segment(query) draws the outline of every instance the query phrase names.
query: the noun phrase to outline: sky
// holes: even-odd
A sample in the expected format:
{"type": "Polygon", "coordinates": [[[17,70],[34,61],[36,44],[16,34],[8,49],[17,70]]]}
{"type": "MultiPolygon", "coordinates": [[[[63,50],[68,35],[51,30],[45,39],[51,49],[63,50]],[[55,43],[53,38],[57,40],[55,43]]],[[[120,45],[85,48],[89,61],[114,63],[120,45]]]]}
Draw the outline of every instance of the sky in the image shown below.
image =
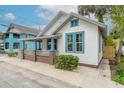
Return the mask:
{"type": "MultiPolygon", "coordinates": [[[[39,29],[39,25],[41,30],[42,28],[43,30],[43,26],[44,28],[52,18],[56,15],[58,11],[64,11],[68,13],[71,12],[76,12],[77,14],[77,6],[75,5],[0,5],[0,24],[1,24],[8,25],[8,27],[10,23],[13,23],[22,25],[31,26],[31,27],[39,29]]],[[[0,25],[0,32],[5,32],[6,30],[8,28],[0,25]]]]}

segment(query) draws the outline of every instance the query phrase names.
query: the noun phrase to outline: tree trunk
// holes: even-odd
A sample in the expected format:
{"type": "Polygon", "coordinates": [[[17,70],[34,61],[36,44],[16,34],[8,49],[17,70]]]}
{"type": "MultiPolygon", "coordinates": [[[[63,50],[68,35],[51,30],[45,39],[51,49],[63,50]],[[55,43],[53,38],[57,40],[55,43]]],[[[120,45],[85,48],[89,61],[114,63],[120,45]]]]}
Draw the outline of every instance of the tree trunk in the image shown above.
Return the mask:
{"type": "Polygon", "coordinates": [[[122,45],[123,39],[122,37],[119,42],[119,47],[117,53],[116,59],[116,63],[117,65],[120,61],[121,56],[122,52],[122,47],[123,43],[122,45]]]}

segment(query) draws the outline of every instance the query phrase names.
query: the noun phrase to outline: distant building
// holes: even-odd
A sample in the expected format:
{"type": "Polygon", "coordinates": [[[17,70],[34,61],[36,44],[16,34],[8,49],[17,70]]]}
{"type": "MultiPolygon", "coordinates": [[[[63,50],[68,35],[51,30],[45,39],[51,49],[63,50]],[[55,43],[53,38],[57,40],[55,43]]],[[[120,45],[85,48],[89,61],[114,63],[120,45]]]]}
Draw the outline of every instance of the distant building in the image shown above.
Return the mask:
{"type": "MultiPolygon", "coordinates": [[[[4,41],[3,45],[4,43],[4,48],[5,52],[17,52],[19,48],[21,48],[23,45],[23,41],[22,43],[19,39],[27,38],[34,37],[39,33],[39,30],[24,26],[15,24],[10,24],[10,25],[7,30],[5,34],[4,32],[5,35],[3,43],[4,41]]],[[[34,50],[35,44],[34,43],[36,42],[26,42],[25,47],[26,50],[31,49],[29,50],[34,50]]]]}

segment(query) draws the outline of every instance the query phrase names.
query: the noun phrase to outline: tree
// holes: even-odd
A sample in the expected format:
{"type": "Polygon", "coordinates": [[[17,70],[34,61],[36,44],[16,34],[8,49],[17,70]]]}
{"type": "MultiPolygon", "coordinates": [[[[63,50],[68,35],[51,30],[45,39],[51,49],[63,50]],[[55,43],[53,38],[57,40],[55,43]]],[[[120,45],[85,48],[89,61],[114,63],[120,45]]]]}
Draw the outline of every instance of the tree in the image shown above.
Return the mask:
{"type": "Polygon", "coordinates": [[[104,15],[107,14],[107,6],[103,5],[100,5],[102,6],[96,7],[95,17],[96,16],[98,20],[98,21],[104,23],[104,15]]]}
{"type": "Polygon", "coordinates": [[[118,64],[120,61],[120,59],[122,51],[122,47],[124,35],[124,6],[122,5],[114,5],[116,6],[112,6],[112,10],[111,17],[113,24],[116,28],[116,31],[121,34],[119,34],[120,36],[119,35],[120,41],[119,40],[120,44],[119,42],[119,48],[117,52],[117,56],[116,59],[118,64]]]}
{"type": "Polygon", "coordinates": [[[0,32],[0,39],[3,39],[3,33],[0,32]]]}
{"type": "Polygon", "coordinates": [[[90,14],[94,14],[94,16],[96,16],[99,22],[105,23],[104,22],[103,18],[104,20],[104,15],[108,13],[111,9],[111,5],[79,5],[78,8],[78,13],[82,15],[83,16],[84,16],[88,15],[89,18],[91,18],[90,14]]]}
{"type": "Polygon", "coordinates": [[[89,15],[87,16],[90,18],[91,18],[90,14],[93,13],[91,14],[95,13],[95,5],[79,5],[78,8],[78,13],[82,15],[83,16],[89,15]]]}

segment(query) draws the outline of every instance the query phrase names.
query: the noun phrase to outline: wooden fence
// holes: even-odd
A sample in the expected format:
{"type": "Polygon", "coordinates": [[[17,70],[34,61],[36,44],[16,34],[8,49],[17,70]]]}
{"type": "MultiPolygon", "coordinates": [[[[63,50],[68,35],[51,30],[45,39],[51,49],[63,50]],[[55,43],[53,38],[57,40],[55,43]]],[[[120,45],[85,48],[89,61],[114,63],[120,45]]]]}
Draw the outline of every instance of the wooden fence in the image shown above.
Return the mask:
{"type": "Polygon", "coordinates": [[[103,50],[103,58],[107,59],[111,59],[110,60],[115,58],[116,54],[116,48],[113,46],[105,46],[103,50]]]}

